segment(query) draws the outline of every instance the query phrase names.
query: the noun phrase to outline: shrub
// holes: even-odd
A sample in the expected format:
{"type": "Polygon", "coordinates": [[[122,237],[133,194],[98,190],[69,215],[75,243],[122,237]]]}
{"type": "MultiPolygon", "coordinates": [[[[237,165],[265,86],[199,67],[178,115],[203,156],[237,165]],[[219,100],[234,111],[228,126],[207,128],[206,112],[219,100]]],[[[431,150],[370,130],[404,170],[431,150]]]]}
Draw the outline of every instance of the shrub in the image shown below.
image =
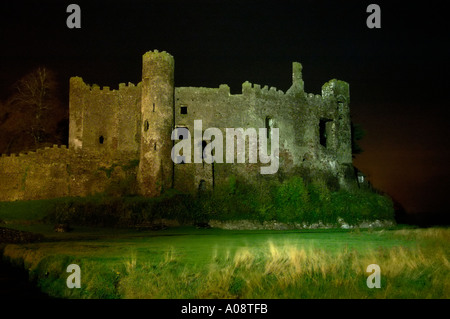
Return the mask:
{"type": "Polygon", "coordinates": [[[215,219],[222,220],[259,219],[258,212],[259,207],[264,195],[255,188],[255,186],[249,185],[241,181],[237,181],[235,176],[230,176],[227,184],[216,186],[213,193],[197,198],[200,208],[203,212],[203,216],[208,220],[215,219]]]}
{"type": "Polygon", "coordinates": [[[56,202],[50,207],[49,212],[43,222],[54,223],[68,223],[72,225],[101,226],[115,227],[116,226],[130,226],[145,223],[151,223],[161,218],[177,220],[182,223],[187,222],[195,222],[203,219],[201,210],[199,210],[192,196],[173,191],[171,191],[157,198],[148,198],[139,196],[117,197],[113,197],[102,195],[98,195],[81,198],[64,198],[56,202]]]}
{"type": "Polygon", "coordinates": [[[304,220],[308,220],[311,218],[310,205],[308,190],[304,183],[303,179],[299,177],[294,177],[285,181],[277,188],[274,200],[274,204],[276,208],[276,214],[277,220],[282,221],[291,222],[304,220]]]}
{"type": "Polygon", "coordinates": [[[364,220],[393,220],[394,214],[393,203],[387,196],[378,194],[365,190],[357,190],[352,192],[344,190],[340,190],[331,194],[331,199],[329,203],[328,209],[333,211],[336,218],[339,217],[343,218],[348,224],[356,224],[364,220]]]}

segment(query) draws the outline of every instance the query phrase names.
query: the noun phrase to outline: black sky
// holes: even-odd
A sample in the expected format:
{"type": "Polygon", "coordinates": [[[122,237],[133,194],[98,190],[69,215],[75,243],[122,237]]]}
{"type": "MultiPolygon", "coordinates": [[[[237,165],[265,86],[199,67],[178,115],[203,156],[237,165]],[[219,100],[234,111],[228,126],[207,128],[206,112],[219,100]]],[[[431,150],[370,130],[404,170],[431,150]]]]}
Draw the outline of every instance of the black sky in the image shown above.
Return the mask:
{"type": "Polygon", "coordinates": [[[197,86],[216,87],[224,83],[229,84],[233,93],[239,93],[244,81],[276,87],[284,91],[289,88],[291,80],[291,62],[302,62],[306,92],[320,94],[321,85],[334,77],[350,82],[352,119],[366,130],[367,134],[361,143],[364,153],[356,157],[354,164],[368,175],[374,185],[390,194],[410,212],[429,211],[446,211],[449,204],[448,185],[450,174],[448,90],[449,56],[449,31],[444,2],[438,2],[348,1],[310,1],[31,1],[0,2],[1,43],[0,80],[0,97],[5,98],[12,83],[38,65],[45,65],[58,71],[66,103],[69,77],[79,75],[88,83],[117,88],[120,82],[139,83],[141,74],[141,54],[154,49],[169,51],[175,58],[175,86],[197,86]],[[66,25],[66,8],[72,2],[81,6],[82,29],[68,29],[66,25]],[[366,8],[371,2],[381,6],[381,29],[369,29],[366,25],[366,8]]]}

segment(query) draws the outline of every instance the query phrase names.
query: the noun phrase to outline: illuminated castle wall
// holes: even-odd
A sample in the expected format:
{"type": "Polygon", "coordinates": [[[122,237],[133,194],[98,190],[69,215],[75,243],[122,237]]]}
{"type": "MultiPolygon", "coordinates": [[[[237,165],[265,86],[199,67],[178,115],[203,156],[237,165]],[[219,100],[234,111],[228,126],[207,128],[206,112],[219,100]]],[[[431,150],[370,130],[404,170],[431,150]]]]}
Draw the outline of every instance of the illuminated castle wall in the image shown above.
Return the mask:
{"type": "Polygon", "coordinates": [[[195,194],[199,188],[209,190],[229,182],[231,177],[248,184],[264,186],[265,182],[279,182],[290,176],[299,175],[307,181],[321,181],[332,189],[354,187],[356,183],[352,164],[349,98],[349,88],[348,83],[333,79],[323,85],[321,95],[304,93],[301,63],[293,62],[292,85],[286,92],[247,82],[243,83],[241,94],[230,94],[230,89],[226,84],[216,88],[190,87],[174,87],[174,58],[168,53],[154,50],[143,55],[142,82],[138,84],[119,84],[119,89],[86,85],[80,77],[70,78],[70,104],[69,145],[40,150],[26,154],[4,156],[0,157],[0,200],[34,199],[67,196],[84,196],[112,188],[125,179],[134,182],[139,193],[146,196],[156,196],[166,189],[173,188],[195,194]],[[228,128],[279,128],[280,137],[279,170],[274,175],[260,175],[260,167],[264,164],[236,163],[211,164],[199,163],[174,164],[171,159],[171,151],[174,143],[171,139],[172,130],[177,127],[186,127],[192,135],[194,120],[203,120],[203,129],[214,127],[224,130],[228,128]]]}

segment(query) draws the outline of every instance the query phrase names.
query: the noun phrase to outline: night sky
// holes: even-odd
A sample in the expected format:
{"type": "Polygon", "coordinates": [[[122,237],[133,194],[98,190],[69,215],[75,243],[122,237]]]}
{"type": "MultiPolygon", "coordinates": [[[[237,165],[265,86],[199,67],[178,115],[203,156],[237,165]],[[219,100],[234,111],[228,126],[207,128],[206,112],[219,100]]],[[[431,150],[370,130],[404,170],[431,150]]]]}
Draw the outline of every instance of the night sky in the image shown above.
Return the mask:
{"type": "Polygon", "coordinates": [[[120,82],[140,83],[142,54],[153,49],[170,52],[175,58],[175,86],[217,87],[221,84],[229,84],[232,93],[240,93],[244,81],[276,87],[284,91],[290,87],[292,61],[302,62],[306,93],[320,94],[322,84],[335,77],[350,83],[350,105],[353,122],[361,125],[367,133],[360,144],[365,151],[354,159],[355,166],[365,173],[374,186],[386,192],[403,205],[407,212],[443,212],[447,210],[450,196],[448,182],[450,176],[448,79],[449,67],[449,41],[448,14],[441,2],[403,2],[394,4],[390,1],[167,1],[32,1],[1,1],[0,6],[0,98],[6,99],[12,84],[35,67],[44,65],[57,71],[63,99],[68,104],[68,85],[70,76],[82,76],[86,83],[117,88],[120,82]],[[368,29],[366,8],[371,2],[381,6],[381,29],[368,29]],[[81,6],[81,29],[68,29],[66,8],[72,2],[81,6]]]}

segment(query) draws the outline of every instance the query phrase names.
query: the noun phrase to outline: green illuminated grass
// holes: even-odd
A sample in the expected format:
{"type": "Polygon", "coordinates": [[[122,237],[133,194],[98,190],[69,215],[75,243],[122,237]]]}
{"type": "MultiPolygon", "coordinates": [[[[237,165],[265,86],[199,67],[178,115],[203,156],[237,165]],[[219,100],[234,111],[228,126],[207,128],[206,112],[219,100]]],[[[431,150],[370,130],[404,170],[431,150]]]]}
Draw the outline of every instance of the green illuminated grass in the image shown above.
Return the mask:
{"type": "Polygon", "coordinates": [[[52,296],[66,298],[450,298],[450,275],[449,249],[450,229],[424,229],[357,231],[326,230],[304,231],[230,231],[214,229],[177,228],[160,231],[140,231],[78,227],[71,233],[54,234],[49,225],[12,225],[13,227],[40,232],[52,240],[47,242],[21,245],[8,245],[4,247],[4,255],[13,262],[26,268],[39,283],[41,289],[52,296]],[[81,268],[81,289],[66,288],[66,266],[76,262],[81,268]],[[381,289],[369,289],[366,285],[366,266],[374,263],[381,267],[381,289]]]}

